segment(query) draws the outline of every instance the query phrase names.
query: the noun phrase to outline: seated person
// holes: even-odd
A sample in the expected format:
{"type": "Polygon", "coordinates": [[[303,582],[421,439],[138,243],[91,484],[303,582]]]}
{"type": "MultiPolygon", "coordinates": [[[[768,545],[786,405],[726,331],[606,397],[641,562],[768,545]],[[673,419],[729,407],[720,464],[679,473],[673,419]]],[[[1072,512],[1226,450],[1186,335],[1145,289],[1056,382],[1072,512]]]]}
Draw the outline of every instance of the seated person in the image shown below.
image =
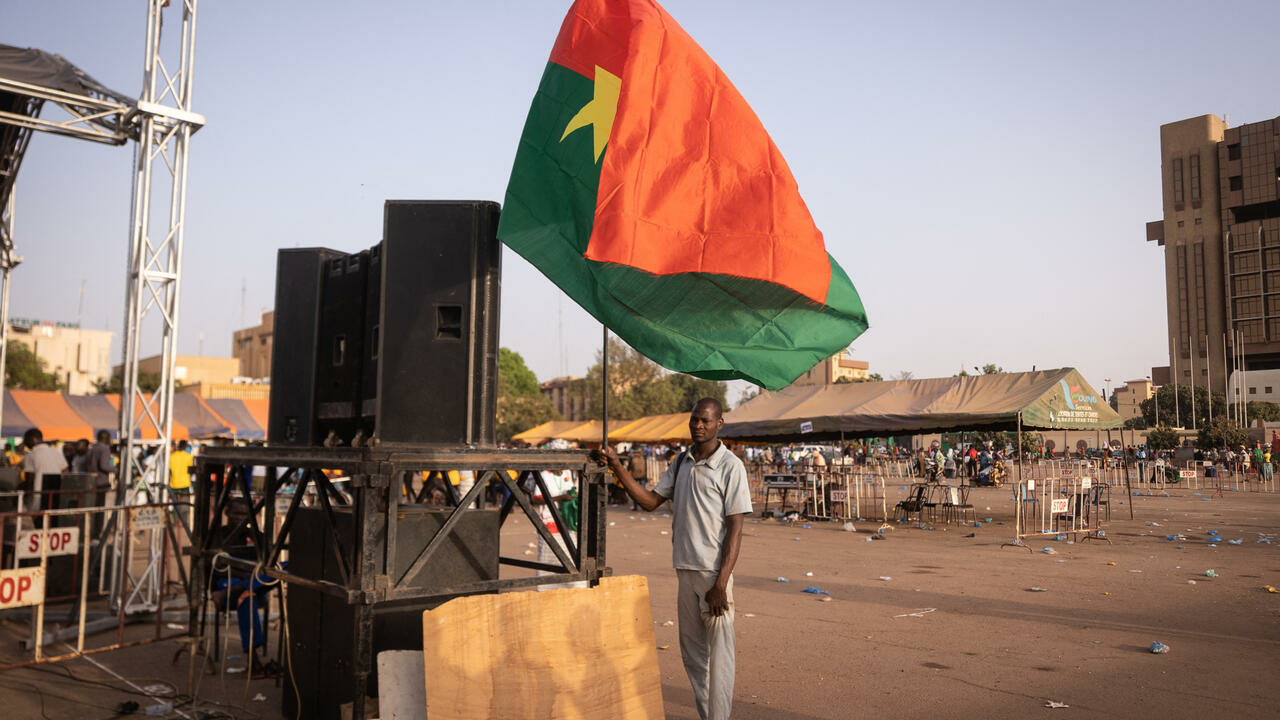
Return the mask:
{"type": "MultiPolygon", "coordinates": [[[[242,650],[251,659],[250,672],[256,677],[272,677],[280,674],[279,664],[273,660],[264,664],[260,654],[267,644],[259,608],[267,593],[278,584],[278,580],[237,567],[221,563],[215,557],[214,596],[217,607],[236,610],[242,650]]],[[[258,562],[258,547],[260,539],[256,530],[246,523],[252,511],[251,503],[243,498],[232,498],[227,501],[220,545],[222,552],[234,558],[258,562]]]]}

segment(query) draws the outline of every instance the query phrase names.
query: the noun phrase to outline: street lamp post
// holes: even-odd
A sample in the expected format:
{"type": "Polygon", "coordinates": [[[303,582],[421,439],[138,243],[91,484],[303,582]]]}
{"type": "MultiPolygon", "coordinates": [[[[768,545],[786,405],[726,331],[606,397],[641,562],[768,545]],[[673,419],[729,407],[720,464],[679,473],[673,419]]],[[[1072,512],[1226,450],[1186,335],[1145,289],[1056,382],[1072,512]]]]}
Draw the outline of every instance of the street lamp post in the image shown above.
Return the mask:
{"type": "MultiPolygon", "coordinates": [[[[1155,422],[1157,427],[1159,427],[1159,401],[1158,396],[1159,392],[1158,389],[1153,393],[1153,400],[1155,408],[1155,422]]],[[[1146,379],[1151,380],[1151,376],[1146,376],[1146,379]]]]}

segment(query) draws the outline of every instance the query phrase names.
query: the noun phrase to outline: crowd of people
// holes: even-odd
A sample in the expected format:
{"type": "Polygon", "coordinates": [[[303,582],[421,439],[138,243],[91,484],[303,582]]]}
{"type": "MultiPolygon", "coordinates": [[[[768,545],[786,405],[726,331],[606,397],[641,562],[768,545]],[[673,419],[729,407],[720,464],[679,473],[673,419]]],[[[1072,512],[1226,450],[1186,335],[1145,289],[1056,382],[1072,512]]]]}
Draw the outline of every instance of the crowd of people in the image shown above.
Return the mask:
{"type": "MultiPolygon", "coordinates": [[[[77,504],[100,507],[114,499],[111,494],[119,485],[120,445],[113,444],[112,433],[106,430],[98,430],[92,443],[86,438],[73,441],[48,442],[39,428],[30,428],[24,434],[20,443],[10,439],[6,445],[3,467],[11,470],[7,473],[1,473],[0,492],[22,492],[24,511],[35,512],[47,506],[45,480],[46,476],[70,473],[93,476],[92,497],[87,497],[77,504]]],[[[197,451],[187,440],[178,440],[169,453],[169,490],[174,493],[189,493],[191,472],[197,451]]],[[[135,448],[143,482],[154,485],[156,459],[160,456],[160,447],[135,448]]],[[[80,492],[88,492],[82,486],[80,492]]]]}

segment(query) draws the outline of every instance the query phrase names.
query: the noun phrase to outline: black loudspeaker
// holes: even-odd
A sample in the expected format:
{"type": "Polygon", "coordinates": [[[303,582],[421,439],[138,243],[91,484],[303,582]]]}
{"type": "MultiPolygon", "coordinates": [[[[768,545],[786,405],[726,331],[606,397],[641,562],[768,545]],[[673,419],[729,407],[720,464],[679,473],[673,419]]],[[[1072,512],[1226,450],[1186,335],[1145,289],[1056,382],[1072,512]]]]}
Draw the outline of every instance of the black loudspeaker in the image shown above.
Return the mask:
{"type": "Polygon", "coordinates": [[[269,439],[272,444],[309,445],[364,445],[371,437],[386,445],[458,444],[491,445],[495,442],[496,388],[501,251],[496,235],[500,206],[488,201],[388,201],[385,206],[383,243],[366,251],[349,255],[326,249],[284,250],[279,252],[269,439]]]}
{"type": "Polygon", "coordinates": [[[283,249],[278,252],[272,354],[268,438],[274,443],[297,445],[315,445],[315,417],[316,353],[320,324],[320,304],[325,266],[329,260],[344,257],[342,253],[321,248],[283,249]]]}
{"type": "MultiPolygon", "coordinates": [[[[301,698],[301,718],[338,719],[341,704],[353,701],[353,648],[355,610],[345,599],[312,590],[295,583],[288,586],[287,605],[292,673],[285,672],[285,686],[282,696],[285,717],[297,717],[301,698]]],[[[410,585],[421,588],[441,588],[498,577],[498,512],[470,511],[465,513],[453,532],[422,571],[408,580],[410,585]]],[[[333,552],[329,526],[322,510],[299,508],[290,537],[290,571],[303,577],[341,582],[341,575],[333,552]]],[[[373,623],[373,664],[368,689],[376,693],[376,657],[383,650],[422,650],[421,613],[450,598],[438,598],[428,601],[407,601],[375,605],[373,623]]],[[[402,505],[397,515],[396,568],[402,573],[448,517],[450,511],[402,505]]],[[[348,509],[336,509],[336,535],[348,550],[354,546],[352,515],[348,509]]],[[[375,537],[386,539],[383,515],[377,515],[375,537]]],[[[371,549],[377,559],[384,558],[385,546],[371,549]]]]}

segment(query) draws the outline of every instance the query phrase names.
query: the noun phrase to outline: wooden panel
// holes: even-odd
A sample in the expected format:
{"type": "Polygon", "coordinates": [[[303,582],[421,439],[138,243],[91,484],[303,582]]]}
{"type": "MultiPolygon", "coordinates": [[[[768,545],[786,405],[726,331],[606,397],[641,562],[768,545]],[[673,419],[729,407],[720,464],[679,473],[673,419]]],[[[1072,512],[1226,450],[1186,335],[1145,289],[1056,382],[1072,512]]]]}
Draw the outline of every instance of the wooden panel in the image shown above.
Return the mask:
{"type": "Polygon", "coordinates": [[[457,598],[423,614],[424,660],[428,717],[432,720],[472,720],[477,717],[498,720],[564,720],[614,718],[658,720],[664,716],[647,581],[643,576],[604,577],[597,588],[510,593],[457,598]]]}

